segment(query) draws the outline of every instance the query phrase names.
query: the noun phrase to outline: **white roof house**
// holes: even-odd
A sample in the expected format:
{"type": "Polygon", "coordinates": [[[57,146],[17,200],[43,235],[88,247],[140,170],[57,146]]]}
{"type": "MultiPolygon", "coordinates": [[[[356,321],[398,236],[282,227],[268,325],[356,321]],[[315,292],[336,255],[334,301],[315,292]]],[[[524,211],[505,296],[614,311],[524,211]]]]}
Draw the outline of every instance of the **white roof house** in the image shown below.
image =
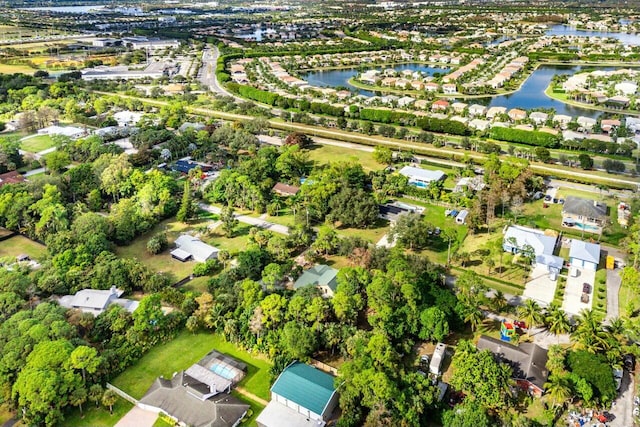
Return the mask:
{"type": "Polygon", "coordinates": [[[529,116],[530,119],[537,124],[541,124],[545,122],[548,118],[548,114],[547,114],[543,112],[535,111],[537,112],[532,112],[529,116]]]}
{"type": "Polygon", "coordinates": [[[84,312],[93,314],[97,316],[101,313],[106,310],[109,305],[114,304],[120,305],[128,311],[133,312],[139,306],[137,301],[119,298],[125,292],[113,287],[108,290],[86,289],[78,291],[75,295],[67,295],[60,297],[58,301],[61,306],[72,309],[78,309],[84,312]]]}
{"type": "Polygon", "coordinates": [[[490,125],[490,122],[486,120],[476,118],[476,119],[471,120],[469,123],[469,127],[482,131],[484,131],[488,129],[490,125]]]}
{"type": "Polygon", "coordinates": [[[122,111],[114,113],[113,118],[118,122],[118,126],[122,127],[135,126],[139,122],[143,115],[143,113],[130,111],[122,111]]]}
{"type": "Polygon", "coordinates": [[[548,270],[557,273],[561,271],[564,264],[564,259],[553,254],[558,238],[555,236],[548,236],[543,231],[517,225],[510,226],[504,234],[502,246],[505,252],[517,253],[521,252],[524,247],[531,246],[535,255],[535,263],[539,265],[546,265],[548,270]]]}
{"type": "Polygon", "coordinates": [[[484,106],[479,104],[471,104],[468,109],[469,115],[474,116],[483,116],[485,115],[487,111],[487,107],[484,106]]]}
{"type": "Polygon", "coordinates": [[[72,138],[78,138],[85,134],[85,130],[81,128],[77,127],[70,126],[64,127],[54,125],[38,130],[37,134],[46,135],[61,135],[66,136],[72,138]]]}
{"type": "Polygon", "coordinates": [[[591,118],[582,116],[578,116],[577,121],[578,125],[582,127],[590,130],[591,129],[595,126],[597,122],[596,119],[591,118]]]}
{"type": "Polygon", "coordinates": [[[572,266],[579,267],[595,271],[597,269],[600,259],[600,245],[573,239],[571,243],[569,254],[570,262],[572,266]]]}
{"type": "Polygon", "coordinates": [[[638,90],[638,85],[635,83],[628,81],[624,81],[626,82],[622,82],[615,84],[614,89],[618,92],[624,95],[635,95],[638,90]]]}
{"type": "Polygon", "coordinates": [[[532,247],[536,256],[544,254],[548,255],[553,254],[557,239],[557,237],[545,235],[543,231],[521,226],[510,226],[504,234],[503,245],[505,251],[515,253],[519,252],[524,247],[527,245],[532,247]],[[515,239],[515,245],[512,244],[511,239],[515,239]]]}
{"type": "Polygon", "coordinates": [[[181,261],[185,261],[191,258],[199,262],[204,262],[210,259],[218,258],[219,249],[205,243],[198,238],[187,234],[183,234],[177,238],[175,242],[176,248],[171,252],[171,256],[181,261]]]}
{"type": "Polygon", "coordinates": [[[415,99],[407,96],[406,96],[399,98],[397,101],[398,106],[401,107],[407,106],[413,104],[415,101],[415,99]]]}
{"type": "Polygon", "coordinates": [[[409,179],[408,183],[419,187],[423,187],[429,184],[430,182],[443,180],[446,178],[446,174],[443,172],[438,170],[436,171],[427,170],[415,167],[405,166],[399,172],[400,174],[405,176],[409,179]]]}

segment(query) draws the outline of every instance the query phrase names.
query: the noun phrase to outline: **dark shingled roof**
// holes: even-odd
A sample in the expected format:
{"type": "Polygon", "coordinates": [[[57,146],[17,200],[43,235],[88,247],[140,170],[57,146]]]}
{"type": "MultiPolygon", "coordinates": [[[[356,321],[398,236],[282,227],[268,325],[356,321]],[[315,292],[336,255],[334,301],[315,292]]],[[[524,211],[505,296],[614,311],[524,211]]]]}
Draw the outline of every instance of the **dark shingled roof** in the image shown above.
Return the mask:
{"type": "Polygon", "coordinates": [[[523,343],[518,346],[513,345],[497,339],[482,335],[476,345],[479,350],[488,350],[498,357],[501,362],[508,363],[513,369],[513,377],[517,379],[524,379],[543,389],[548,376],[548,372],[546,368],[546,363],[548,359],[546,350],[533,343],[523,343]]]}
{"type": "Polygon", "coordinates": [[[168,414],[189,426],[198,427],[233,427],[245,414],[250,407],[229,394],[220,394],[204,401],[195,396],[207,391],[206,387],[202,388],[197,380],[190,377],[182,370],[170,380],[157,378],[147,392],[139,402],[159,408],[168,414]]]}
{"type": "Polygon", "coordinates": [[[563,213],[600,219],[606,219],[607,215],[607,207],[605,203],[598,202],[594,200],[580,198],[572,196],[568,196],[565,201],[562,209],[563,213]]]}

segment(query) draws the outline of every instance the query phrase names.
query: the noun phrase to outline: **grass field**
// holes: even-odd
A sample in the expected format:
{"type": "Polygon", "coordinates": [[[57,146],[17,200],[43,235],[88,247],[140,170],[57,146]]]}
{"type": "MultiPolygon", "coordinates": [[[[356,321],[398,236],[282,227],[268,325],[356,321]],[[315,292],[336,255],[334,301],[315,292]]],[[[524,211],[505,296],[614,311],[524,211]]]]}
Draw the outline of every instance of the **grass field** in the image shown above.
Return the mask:
{"type": "Polygon", "coordinates": [[[0,63],[0,74],[11,74],[18,73],[29,74],[33,74],[36,70],[26,65],[16,65],[0,63]]]}
{"type": "Polygon", "coordinates": [[[45,150],[54,146],[54,142],[50,135],[37,135],[21,141],[21,149],[28,152],[35,153],[45,150]]]}
{"type": "Polygon", "coordinates": [[[0,242],[0,257],[15,257],[21,254],[27,254],[31,259],[40,260],[47,254],[47,250],[45,246],[30,240],[27,238],[19,235],[0,242]]]}
{"type": "MultiPolygon", "coordinates": [[[[445,207],[432,205],[428,203],[400,197],[399,201],[412,205],[421,206],[425,208],[423,215],[426,221],[434,227],[438,227],[442,230],[449,229],[454,230],[457,234],[456,240],[452,241],[451,250],[452,257],[457,248],[462,244],[466,237],[468,232],[468,227],[465,225],[457,225],[452,217],[445,216],[445,207]]],[[[445,264],[447,260],[448,242],[441,237],[433,236],[431,243],[428,247],[419,252],[426,256],[430,261],[442,264],[445,264]]]]}
{"type": "Polygon", "coordinates": [[[168,249],[157,255],[153,255],[147,252],[146,247],[147,243],[151,238],[162,230],[166,231],[169,243],[169,248],[171,248],[175,240],[181,233],[207,224],[207,221],[203,221],[187,224],[179,222],[174,219],[167,219],[156,226],[149,232],[135,239],[130,245],[116,248],[116,254],[121,257],[130,258],[135,258],[147,266],[155,271],[173,274],[177,280],[181,279],[191,274],[195,263],[191,262],[181,262],[171,257],[170,253],[171,249],[168,249]]]}
{"type": "Polygon", "coordinates": [[[225,341],[221,335],[203,331],[193,334],[185,330],[173,340],[152,349],[135,364],[114,379],[112,383],[135,398],[141,398],[156,378],[161,375],[170,379],[174,373],[187,368],[199,360],[210,351],[214,349],[233,357],[247,364],[247,375],[238,385],[259,397],[268,400],[270,393],[270,363],[266,360],[255,357],[232,344],[225,341]]]}
{"type": "Polygon", "coordinates": [[[330,162],[344,161],[349,160],[354,160],[362,164],[363,168],[366,170],[378,170],[383,169],[385,165],[380,164],[375,161],[371,152],[362,151],[339,146],[314,144],[309,149],[310,159],[315,161],[320,164],[326,164],[330,162]]]}
{"type": "Polygon", "coordinates": [[[97,408],[93,403],[88,402],[83,405],[84,417],[81,417],[79,410],[75,409],[65,417],[63,424],[66,427],[113,427],[133,406],[131,403],[119,397],[113,407],[113,414],[110,414],[109,409],[101,405],[97,408]]]}

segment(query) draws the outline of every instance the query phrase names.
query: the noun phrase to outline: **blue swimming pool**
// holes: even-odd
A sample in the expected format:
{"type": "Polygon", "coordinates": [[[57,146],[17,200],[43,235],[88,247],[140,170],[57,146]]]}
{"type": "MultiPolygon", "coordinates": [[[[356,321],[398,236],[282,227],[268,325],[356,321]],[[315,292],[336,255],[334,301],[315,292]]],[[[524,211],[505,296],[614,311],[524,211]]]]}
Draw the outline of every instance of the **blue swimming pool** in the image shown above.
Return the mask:
{"type": "Polygon", "coordinates": [[[601,229],[599,227],[591,225],[579,223],[577,221],[574,226],[582,230],[587,231],[597,232],[601,229]]]}
{"type": "Polygon", "coordinates": [[[219,364],[215,363],[217,364],[212,364],[209,368],[212,372],[228,380],[233,380],[238,372],[234,368],[225,364],[219,364]]]}

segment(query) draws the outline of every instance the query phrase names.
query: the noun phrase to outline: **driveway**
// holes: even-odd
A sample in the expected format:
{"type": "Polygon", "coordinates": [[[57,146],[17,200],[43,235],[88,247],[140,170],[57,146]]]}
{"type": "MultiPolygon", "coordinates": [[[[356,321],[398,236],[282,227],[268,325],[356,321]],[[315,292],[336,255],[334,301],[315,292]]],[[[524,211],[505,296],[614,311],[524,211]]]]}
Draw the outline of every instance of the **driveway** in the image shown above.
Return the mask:
{"type": "Polygon", "coordinates": [[[607,286],[607,311],[606,320],[614,318],[619,317],[619,293],[621,284],[620,269],[616,269],[614,270],[607,270],[606,284],[607,286]]]}
{"type": "Polygon", "coordinates": [[[577,277],[572,277],[569,273],[566,284],[564,299],[562,307],[565,312],[569,315],[577,315],[584,309],[590,310],[592,308],[594,288],[595,278],[595,271],[583,269],[578,269],[578,273],[577,277]],[[590,285],[589,301],[586,303],[581,302],[581,298],[583,291],[583,284],[586,283],[590,285]]]}
{"type": "MultiPolygon", "coordinates": [[[[272,223],[259,218],[249,217],[251,216],[241,215],[235,214],[236,219],[240,222],[255,226],[275,232],[280,234],[289,235],[289,228],[283,225],[272,223]]],[[[221,208],[203,203],[199,203],[199,207],[206,211],[216,214],[221,214],[221,208]]]]}
{"type": "Polygon", "coordinates": [[[557,281],[551,280],[546,266],[542,265],[538,265],[531,271],[530,280],[526,283],[523,295],[524,298],[532,299],[540,304],[540,305],[547,306],[553,301],[556,289],[557,281]]]}
{"type": "Polygon", "coordinates": [[[635,385],[634,387],[633,377],[626,369],[622,379],[620,393],[615,401],[615,404],[609,412],[613,414],[615,417],[609,424],[610,427],[630,427],[634,425],[633,414],[633,402],[635,385]]]}
{"type": "Polygon", "coordinates": [[[158,417],[158,414],[140,408],[135,405],[131,410],[120,419],[115,425],[115,427],[153,427],[154,424],[158,417]]]}

